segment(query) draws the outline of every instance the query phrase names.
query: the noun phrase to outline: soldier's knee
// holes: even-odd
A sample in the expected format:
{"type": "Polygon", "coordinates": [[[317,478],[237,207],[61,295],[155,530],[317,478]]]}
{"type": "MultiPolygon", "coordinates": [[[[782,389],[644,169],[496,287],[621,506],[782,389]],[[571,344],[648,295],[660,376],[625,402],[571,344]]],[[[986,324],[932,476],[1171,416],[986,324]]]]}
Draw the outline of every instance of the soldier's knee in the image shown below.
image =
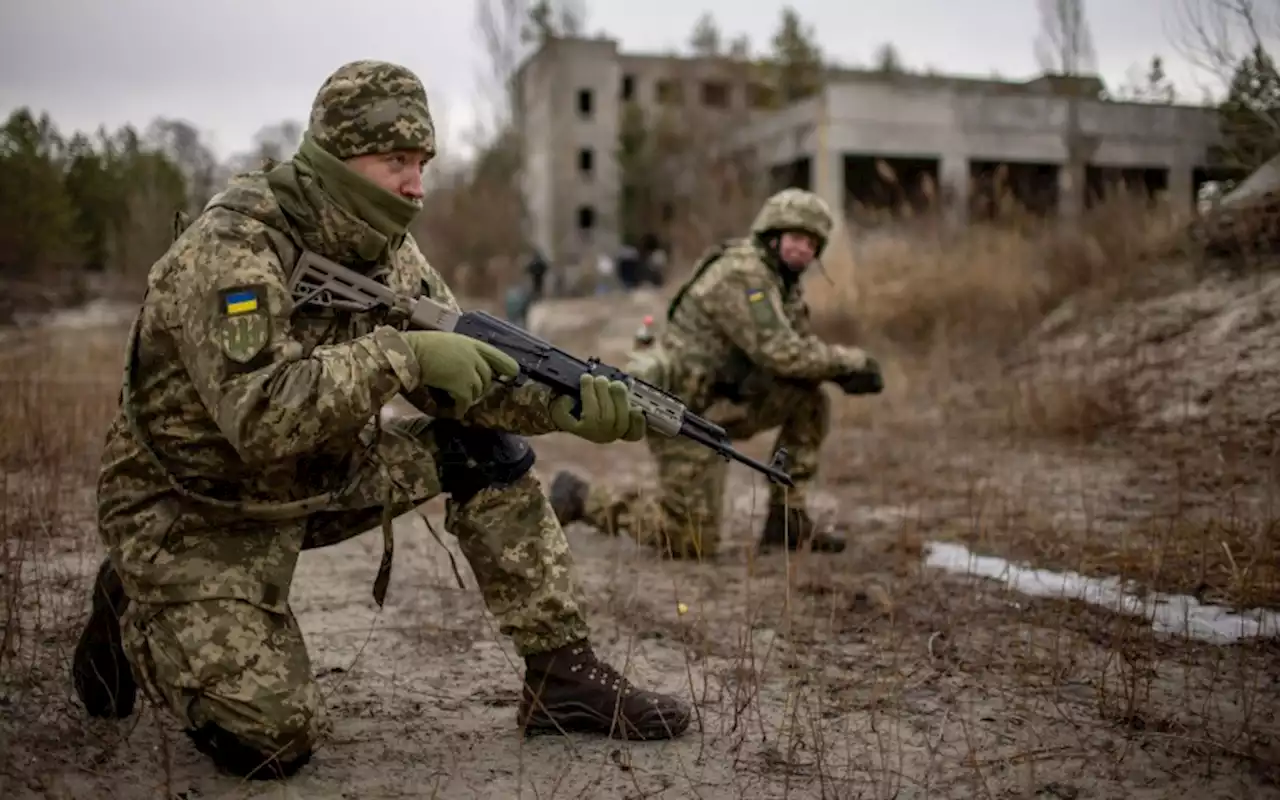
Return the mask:
{"type": "Polygon", "coordinates": [[[503,488],[511,485],[531,471],[537,456],[524,438],[510,433],[466,426],[453,420],[438,419],[432,422],[431,430],[438,449],[441,487],[457,505],[462,505],[487,487],[503,488]]]}
{"type": "Polygon", "coordinates": [[[282,726],[251,734],[244,732],[233,732],[215,722],[208,722],[187,732],[197,750],[210,757],[219,768],[239,777],[266,780],[290,777],[308,763],[317,744],[310,725],[282,726]]]}
{"type": "Polygon", "coordinates": [[[270,694],[255,702],[231,705],[222,698],[202,697],[196,700],[190,717],[198,724],[187,732],[197,749],[211,757],[219,767],[238,776],[267,779],[290,776],[308,762],[318,742],[323,711],[314,683],[308,683],[270,694]]]}

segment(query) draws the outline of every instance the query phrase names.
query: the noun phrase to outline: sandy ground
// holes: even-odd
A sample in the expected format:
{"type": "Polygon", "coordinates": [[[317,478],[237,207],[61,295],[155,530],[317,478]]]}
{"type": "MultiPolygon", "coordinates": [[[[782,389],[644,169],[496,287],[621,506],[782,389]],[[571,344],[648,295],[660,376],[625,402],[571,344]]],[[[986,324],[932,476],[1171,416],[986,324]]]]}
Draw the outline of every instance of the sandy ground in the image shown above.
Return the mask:
{"type": "MultiPolygon", "coordinates": [[[[369,595],[381,545],[376,532],[303,556],[291,600],[308,642],[336,730],[304,772],[286,784],[245,784],[216,774],[166,719],[147,709],[124,722],[87,722],[71,693],[67,667],[99,552],[88,520],[92,488],[75,488],[63,533],[18,558],[40,587],[24,596],[24,633],[0,695],[0,796],[19,798],[402,798],[1016,798],[1280,798],[1280,648],[1275,640],[1214,647],[1155,635],[1141,621],[1072,602],[1033,600],[921,566],[928,540],[957,539],[1004,553],[1070,557],[1062,531],[1077,531],[1076,542],[1107,541],[1121,525],[1169,502],[1149,454],[1104,444],[1030,448],[928,420],[872,426],[842,406],[843,427],[830,443],[815,511],[845,531],[853,545],[841,555],[754,555],[751,546],[764,517],[765,485],[735,464],[729,498],[728,548],[716,564],[663,564],[631,543],[572,526],[568,533],[587,594],[596,646],[637,681],[696,701],[698,717],[687,736],[674,742],[630,744],[579,736],[520,739],[514,724],[521,666],[484,609],[470,572],[432,502],[423,509],[445,542],[440,546],[417,514],[399,519],[395,573],[387,605],[379,612],[369,595]],[[468,588],[456,587],[447,552],[453,554],[468,588]]],[[[623,445],[593,448],[559,435],[536,440],[542,477],[565,465],[611,480],[644,480],[653,473],[642,449],[623,445]]],[[[632,301],[574,334],[612,355],[653,303],[632,301]]],[[[764,437],[748,447],[763,456],[769,441],[764,437]]]]}

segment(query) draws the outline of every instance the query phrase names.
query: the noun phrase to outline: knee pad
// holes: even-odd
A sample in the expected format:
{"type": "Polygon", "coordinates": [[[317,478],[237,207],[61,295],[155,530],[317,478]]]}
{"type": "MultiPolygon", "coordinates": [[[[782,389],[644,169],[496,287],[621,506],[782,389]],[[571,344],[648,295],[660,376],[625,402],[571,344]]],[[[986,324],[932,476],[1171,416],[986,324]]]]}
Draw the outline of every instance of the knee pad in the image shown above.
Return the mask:
{"type": "Polygon", "coordinates": [[[291,753],[284,757],[277,756],[212,723],[207,723],[199,728],[186,732],[198,751],[211,758],[216,766],[236,776],[253,780],[271,780],[291,777],[309,762],[312,752],[309,741],[301,751],[296,745],[290,744],[285,749],[291,753]]]}
{"type": "Polygon", "coordinates": [[[439,452],[438,468],[442,491],[450,495],[453,501],[461,506],[485,488],[508,486],[530,471],[535,463],[536,455],[527,441],[522,437],[504,432],[467,426],[453,420],[437,419],[432,422],[431,431],[439,452]]]}

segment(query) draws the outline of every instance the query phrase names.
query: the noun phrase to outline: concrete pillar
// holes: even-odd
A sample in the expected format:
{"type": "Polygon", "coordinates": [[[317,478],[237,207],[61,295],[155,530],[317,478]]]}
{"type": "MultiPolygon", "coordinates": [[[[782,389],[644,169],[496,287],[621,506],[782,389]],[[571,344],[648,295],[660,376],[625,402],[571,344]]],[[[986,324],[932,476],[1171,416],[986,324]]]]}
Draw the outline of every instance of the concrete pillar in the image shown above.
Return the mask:
{"type": "Polygon", "coordinates": [[[813,155],[810,162],[812,190],[830,205],[832,212],[843,220],[845,213],[844,153],[837,151],[828,150],[825,154],[820,151],[813,155]]]}
{"type": "Polygon", "coordinates": [[[1183,161],[1170,165],[1168,172],[1166,199],[1172,209],[1178,212],[1191,212],[1195,207],[1194,169],[1189,162],[1183,161]]]}
{"type": "Polygon", "coordinates": [[[943,155],[939,165],[939,176],[940,199],[944,202],[943,215],[947,223],[957,226],[967,225],[969,221],[969,204],[971,189],[969,160],[966,155],[957,153],[943,155]]]}
{"type": "Polygon", "coordinates": [[[1069,162],[1061,165],[1058,172],[1058,215],[1064,219],[1069,220],[1078,219],[1084,211],[1086,186],[1086,164],[1082,162],[1073,164],[1069,162]]]}

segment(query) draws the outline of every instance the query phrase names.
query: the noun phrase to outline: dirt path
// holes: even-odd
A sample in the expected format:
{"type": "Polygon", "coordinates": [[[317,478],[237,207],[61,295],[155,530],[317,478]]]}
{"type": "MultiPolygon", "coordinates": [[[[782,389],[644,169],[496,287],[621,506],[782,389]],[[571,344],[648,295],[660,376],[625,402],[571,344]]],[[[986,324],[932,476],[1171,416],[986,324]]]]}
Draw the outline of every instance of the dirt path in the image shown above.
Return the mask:
{"type": "MultiPolygon", "coordinates": [[[[922,427],[912,429],[847,427],[830,444],[817,509],[845,529],[853,545],[841,556],[754,556],[751,546],[763,516],[764,485],[733,466],[726,553],[717,564],[664,564],[626,539],[610,539],[573,525],[568,532],[584,584],[597,648],[640,682],[696,700],[699,720],[680,741],[636,745],[576,736],[520,739],[514,725],[520,670],[513,651],[484,610],[466,562],[441,524],[438,502],[424,507],[468,585],[459,591],[446,552],[414,514],[398,520],[396,569],[387,605],[379,612],[369,596],[381,542],[376,532],[302,557],[291,601],[307,639],[336,729],[310,766],[288,784],[248,785],[217,775],[170,724],[149,709],[122,723],[86,722],[72,695],[66,669],[99,550],[87,521],[93,492],[82,484],[70,501],[66,533],[23,555],[30,584],[21,615],[29,624],[0,698],[0,796],[19,798],[550,798],[1061,798],[1280,798],[1280,650],[1275,641],[1216,647],[1155,636],[1141,621],[1074,603],[1030,599],[921,566],[924,542],[949,537],[1041,553],[1045,530],[1137,515],[1155,501],[1134,478],[1143,463],[1117,451],[1031,450],[922,427]]],[[[565,465],[608,479],[645,479],[653,473],[642,448],[623,445],[591,448],[560,435],[536,440],[542,477],[565,465]]],[[[767,438],[749,445],[762,456],[767,438]]]]}
{"type": "MultiPolygon", "coordinates": [[[[889,524],[868,524],[852,550],[838,557],[748,558],[750,538],[759,518],[742,502],[731,504],[734,551],[720,565],[663,565],[631,544],[574,528],[570,532],[600,648],[645,683],[697,699],[700,719],[688,737],[673,743],[630,745],[581,737],[520,740],[513,724],[519,676],[513,650],[495,631],[453,540],[442,533],[469,586],[459,592],[446,555],[419,518],[400,519],[395,581],[387,605],[379,614],[369,595],[380,542],[372,534],[303,557],[292,598],[336,723],[334,738],[288,789],[245,785],[216,775],[173,728],[147,712],[127,723],[85,723],[58,675],[75,634],[66,618],[47,637],[38,688],[51,694],[29,695],[9,709],[22,732],[9,728],[5,750],[28,779],[3,791],[9,797],[703,797],[1170,797],[1190,790],[1204,798],[1280,796],[1275,780],[1276,648],[1216,648],[1163,644],[1126,619],[1003,595],[920,568],[918,543],[889,524]],[[1236,733],[1251,716],[1253,744],[1236,733]]],[[[549,441],[539,451],[546,465],[571,462],[600,469],[624,453],[591,453],[571,442],[549,441]]],[[[62,556],[61,570],[86,580],[93,561],[74,547],[62,556]]],[[[68,616],[78,609],[66,600],[58,608],[68,616]]]]}

